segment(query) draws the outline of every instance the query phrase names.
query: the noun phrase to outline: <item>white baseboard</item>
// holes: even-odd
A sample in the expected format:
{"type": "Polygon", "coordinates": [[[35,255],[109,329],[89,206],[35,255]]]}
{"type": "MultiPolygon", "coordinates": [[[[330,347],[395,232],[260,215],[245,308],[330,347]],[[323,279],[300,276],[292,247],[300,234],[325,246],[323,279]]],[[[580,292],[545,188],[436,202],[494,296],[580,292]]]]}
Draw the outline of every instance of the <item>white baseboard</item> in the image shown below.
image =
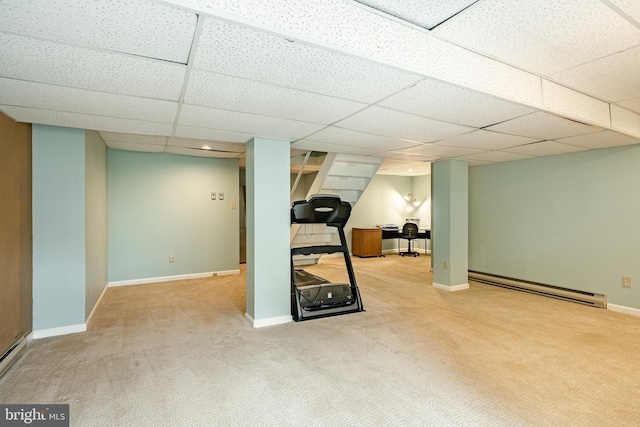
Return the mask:
{"type": "Polygon", "coordinates": [[[270,318],[258,320],[253,319],[248,313],[245,313],[245,317],[250,324],[254,328],[259,328],[278,325],[292,322],[293,320],[291,315],[270,318]]]}
{"type": "Polygon", "coordinates": [[[96,302],[85,322],[87,326],[91,323],[93,316],[96,311],[96,310],[99,305],[109,286],[108,287],[108,283],[103,289],[99,298],[96,302]]]}
{"type": "Polygon", "coordinates": [[[83,324],[79,324],[60,327],[38,330],[34,330],[30,335],[33,339],[37,339],[56,336],[65,335],[75,333],[84,332],[87,330],[87,326],[84,322],[83,324]]]}
{"type": "Polygon", "coordinates": [[[638,316],[640,316],[640,309],[637,309],[629,307],[614,304],[608,303],[607,304],[607,309],[612,311],[624,313],[633,315],[638,316]]]}
{"type": "Polygon", "coordinates": [[[240,269],[235,269],[233,270],[229,270],[213,272],[213,275],[217,276],[221,276],[230,275],[240,274],[240,269]]]}
{"type": "Polygon", "coordinates": [[[450,286],[445,285],[434,282],[433,282],[432,286],[437,289],[448,291],[452,291],[450,292],[464,290],[469,288],[469,284],[468,283],[450,286]]]}
{"type": "Polygon", "coordinates": [[[203,273],[199,273],[189,274],[170,276],[150,278],[140,279],[127,280],[114,282],[109,282],[108,285],[109,287],[133,285],[154,283],[171,281],[193,279],[200,278],[211,277],[217,272],[207,272],[203,273]]]}

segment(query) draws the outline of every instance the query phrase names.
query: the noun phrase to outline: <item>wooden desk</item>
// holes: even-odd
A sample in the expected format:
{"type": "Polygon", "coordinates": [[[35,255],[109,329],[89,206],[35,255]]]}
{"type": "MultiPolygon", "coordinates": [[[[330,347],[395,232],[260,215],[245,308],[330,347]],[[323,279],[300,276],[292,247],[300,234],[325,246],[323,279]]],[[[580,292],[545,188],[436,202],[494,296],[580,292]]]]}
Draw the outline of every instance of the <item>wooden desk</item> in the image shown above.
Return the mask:
{"type": "MultiPolygon", "coordinates": [[[[382,229],[382,239],[398,239],[398,250],[400,250],[399,234],[401,233],[401,228],[400,230],[396,230],[382,229]]],[[[431,229],[419,229],[417,239],[425,239],[425,253],[427,249],[427,240],[431,239],[431,229]]]]}
{"type": "Polygon", "coordinates": [[[360,257],[377,257],[382,256],[382,229],[378,228],[352,228],[352,255],[360,257]]]}

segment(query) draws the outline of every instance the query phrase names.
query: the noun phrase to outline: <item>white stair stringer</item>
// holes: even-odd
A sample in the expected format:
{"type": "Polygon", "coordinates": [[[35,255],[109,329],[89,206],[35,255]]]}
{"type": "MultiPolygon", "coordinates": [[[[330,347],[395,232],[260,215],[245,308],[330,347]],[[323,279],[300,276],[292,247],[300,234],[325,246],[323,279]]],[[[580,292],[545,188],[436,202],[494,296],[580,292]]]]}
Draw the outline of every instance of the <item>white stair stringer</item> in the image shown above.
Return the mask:
{"type": "MultiPolygon", "coordinates": [[[[307,195],[306,199],[315,194],[332,194],[337,195],[344,201],[348,202],[354,207],[384,160],[375,157],[341,154],[328,153],[322,166],[307,195]]],[[[291,247],[301,247],[314,245],[330,245],[337,231],[336,227],[331,227],[321,224],[294,224],[291,228],[291,247]]],[[[311,254],[313,255],[294,255],[294,265],[305,265],[318,263],[322,255],[311,254]]]]}

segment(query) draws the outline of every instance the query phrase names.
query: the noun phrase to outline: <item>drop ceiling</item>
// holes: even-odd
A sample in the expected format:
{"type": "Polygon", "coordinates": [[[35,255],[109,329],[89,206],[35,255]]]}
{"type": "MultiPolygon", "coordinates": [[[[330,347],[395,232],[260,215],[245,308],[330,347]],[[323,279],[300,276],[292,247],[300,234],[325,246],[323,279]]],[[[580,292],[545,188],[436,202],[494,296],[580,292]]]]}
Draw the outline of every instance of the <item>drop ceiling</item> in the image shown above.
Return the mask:
{"type": "Polygon", "coordinates": [[[509,2],[497,0],[328,0],[323,2],[268,0],[225,1],[221,0],[0,0],[0,111],[18,121],[97,130],[111,149],[244,159],[246,142],[256,136],[290,140],[293,157],[309,150],[365,155],[385,158],[380,173],[404,175],[428,174],[431,161],[456,158],[477,165],[640,143],[640,5],[634,0],[608,0],[509,2]]]}

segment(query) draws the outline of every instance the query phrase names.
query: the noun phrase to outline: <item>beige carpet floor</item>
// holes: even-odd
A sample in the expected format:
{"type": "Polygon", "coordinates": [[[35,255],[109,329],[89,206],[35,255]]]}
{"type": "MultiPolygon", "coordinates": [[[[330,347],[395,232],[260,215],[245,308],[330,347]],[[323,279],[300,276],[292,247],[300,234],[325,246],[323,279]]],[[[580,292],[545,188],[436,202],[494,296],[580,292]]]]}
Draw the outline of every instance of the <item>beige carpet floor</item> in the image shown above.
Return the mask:
{"type": "MultiPolygon", "coordinates": [[[[362,312],[253,330],[244,318],[245,274],[108,289],[86,333],[36,340],[29,345],[25,353],[0,380],[0,403],[70,403],[71,426],[422,426],[429,425],[556,426],[640,426],[640,318],[628,315],[472,282],[469,290],[452,293],[433,289],[428,256],[405,258],[390,254],[386,258],[353,259],[366,312],[362,312]]],[[[346,281],[346,274],[340,257],[306,269],[333,281],[346,281]]]]}

